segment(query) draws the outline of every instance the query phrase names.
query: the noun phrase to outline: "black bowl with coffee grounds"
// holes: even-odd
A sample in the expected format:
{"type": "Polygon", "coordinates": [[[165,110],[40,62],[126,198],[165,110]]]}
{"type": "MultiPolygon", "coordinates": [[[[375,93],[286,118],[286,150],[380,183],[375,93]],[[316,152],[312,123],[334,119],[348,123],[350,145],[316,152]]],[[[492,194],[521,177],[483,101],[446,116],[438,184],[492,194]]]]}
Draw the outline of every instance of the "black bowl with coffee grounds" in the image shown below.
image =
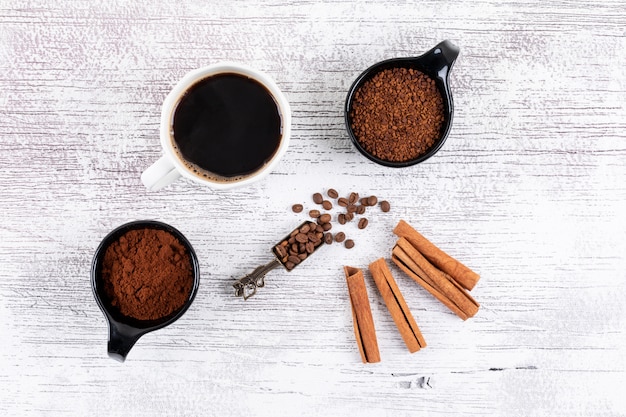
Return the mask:
{"type": "Polygon", "coordinates": [[[443,145],[451,128],[453,116],[453,103],[448,80],[449,73],[459,53],[459,48],[446,39],[420,57],[390,59],[377,63],[366,70],[355,80],[348,93],[345,105],[345,120],[348,133],[356,148],[369,159],[381,165],[392,167],[407,167],[423,161],[434,155],[443,145]]]}
{"type": "Polygon", "coordinates": [[[102,241],[97,249],[93,259],[91,271],[91,283],[94,296],[108,323],[109,330],[108,353],[110,357],[123,362],[133,346],[142,335],[169,325],[182,316],[191,304],[198,290],[200,276],[198,259],[189,241],[177,230],[171,226],[157,221],[145,220],[127,223],[110,232],[102,241]]]}

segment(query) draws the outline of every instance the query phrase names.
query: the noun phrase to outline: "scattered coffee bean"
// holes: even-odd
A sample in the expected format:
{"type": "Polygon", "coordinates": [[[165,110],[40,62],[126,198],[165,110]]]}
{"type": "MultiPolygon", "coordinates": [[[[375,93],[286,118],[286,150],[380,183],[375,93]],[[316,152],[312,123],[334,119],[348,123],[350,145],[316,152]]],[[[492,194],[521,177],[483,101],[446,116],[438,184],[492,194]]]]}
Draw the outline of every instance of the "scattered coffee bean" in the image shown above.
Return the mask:
{"type": "Polygon", "coordinates": [[[331,215],[326,213],[319,216],[319,219],[320,223],[329,223],[331,220],[331,215]]]}
{"type": "MultiPolygon", "coordinates": [[[[331,213],[324,213],[320,210],[314,209],[309,211],[310,218],[317,219],[315,223],[309,222],[291,233],[289,237],[281,243],[281,248],[276,247],[275,252],[286,267],[289,256],[296,256],[302,260],[312,253],[320,244],[325,243],[330,244],[333,240],[333,235],[329,232],[333,227],[331,213]]],[[[328,200],[319,192],[312,194],[314,203],[321,205],[324,210],[331,211],[335,206],[329,199],[337,199],[336,205],[345,208],[345,212],[337,214],[337,221],[341,226],[355,219],[355,215],[362,216],[366,213],[368,207],[379,205],[382,212],[390,212],[390,203],[385,200],[379,201],[377,196],[373,195],[361,198],[357,192],[350,192],[347,197],[340,197],[336,189],[330,187],[326,192],[328,200]]],[[[355,243],[351,238],[347,240],[344,232],[339,232],[334,235],[334,241],[343,242],[347,249],[354,247],[355,243]]],[[[357,227],[364,230],[369,224],[369,219],[360,216],[357,227]]],[[[293,204],[292,209],[294,213],[301,213],[304,209],[302,204],[293,204]]],[[[292,262],[294,266],[298,263],[292,262]]]]}

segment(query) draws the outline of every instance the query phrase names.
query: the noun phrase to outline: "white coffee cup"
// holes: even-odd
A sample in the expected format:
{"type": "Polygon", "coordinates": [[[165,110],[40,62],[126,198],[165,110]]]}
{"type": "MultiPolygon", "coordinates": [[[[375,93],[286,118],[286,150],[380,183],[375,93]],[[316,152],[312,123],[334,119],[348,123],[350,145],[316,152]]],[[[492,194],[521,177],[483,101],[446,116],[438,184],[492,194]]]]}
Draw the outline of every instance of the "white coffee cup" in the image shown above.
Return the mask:
{"type": "Polygon", "coordinates": [[[182,176],[215,189],[226,189],[246,185],[264,178],[276,165],[286,151],[290,140],[291,132],[291,111],[288,101],[273,80],[267,75],[259,71],[238,63],[223,62],[194,70],[186,74],[175,86],[165,99],[162,108],[160,128],[160,140],[164,155],[142,173],[141,180],[146,187],[151,190],[158,190],[170,184],[182,176]],[[173,136],[173,120],[176,107],[187,91],[198,82],[215,75],[228,73],[241,75],[252,79],[264,86],[274,99],[281,119],[281,138],[278,147],[270,159],[261,167],[252,173],[235,179],[226,181],[209,177],[195,173],[176,151],[173,136]]]}

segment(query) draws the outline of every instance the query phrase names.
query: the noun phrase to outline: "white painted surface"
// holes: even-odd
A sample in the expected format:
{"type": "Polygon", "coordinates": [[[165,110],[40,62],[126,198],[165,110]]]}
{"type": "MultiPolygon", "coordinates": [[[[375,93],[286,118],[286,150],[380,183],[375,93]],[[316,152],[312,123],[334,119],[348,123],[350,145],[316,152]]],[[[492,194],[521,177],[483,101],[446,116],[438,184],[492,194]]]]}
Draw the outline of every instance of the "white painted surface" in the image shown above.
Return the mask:
{"type": "Polygon", "coordinates": [[[155,2],[0,1],[0,335],[0,415],[98,415],[341,416],[469,416],[625,416],[626,238],[626,5],[623,1],[427,2],[213,2],[174,0],[155,2]],[[158,134],[160,105],[170,88],[188,70],[223,60],[236,60],[270,73],[287,96],[293,108],[293,138],[287,154],[268,179],[244,189],[216,193],[185,180],[152,194],[140,184],[139,174],[161,155],[158,134]],[[106,324],[93,299],[88,279],[92,253],[109,230],[129,220],[160,219],[180,229],[191,241],[201,260],[202,284],[192,308],[173,326],[142,337],[123,365],[106,357],[106,324]],[[418,55],[446,38],[462,48],[450,79],[457,110],[452,133],[439,155],[413,169],[393,170],[371,164],[351,147],[343,126],[342,103],[350,83],[365,67],[384,58],[418,55]],[[414,355],[408,353],[370,279],[368,283],[383,362],[377,365],[362,365],[355,343],[342,265],[362,266],[389,253],[395,239],[390,230],[401,217],[483,276],[473,294],[483,306],[476,318],[462,322],[396,269],[396,278],[430,346],[414,355]],[[288,211],[293,202],[310,203],[311,193],[331,186],[345,192],[374,193],[393,202],[392,213],[370,215],[371,226],[359,232],[353,223],[343,229],[358,242],[351,252],[333,244],[293,273],[272,272],[260,294],[246,302],[232,296],[229,283],[269,258],[269,246],[303,218],[288,211]]]}

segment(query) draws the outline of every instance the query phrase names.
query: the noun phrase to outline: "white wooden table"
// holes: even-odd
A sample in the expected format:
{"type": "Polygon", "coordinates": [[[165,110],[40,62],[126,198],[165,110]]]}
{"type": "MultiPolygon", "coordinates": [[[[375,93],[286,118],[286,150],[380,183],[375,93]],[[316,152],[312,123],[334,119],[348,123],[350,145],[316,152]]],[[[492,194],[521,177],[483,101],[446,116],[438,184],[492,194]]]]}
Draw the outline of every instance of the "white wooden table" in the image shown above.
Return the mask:
{"type": "Polygon", "coordinates": [[[506,2],[491,1],[395,2],[332,1],[326,4],[294,1],[217,2],[170,0],[157,2],[64,0],[0,1],[0,414],[8,416],[158,416],[208,415],[225,416],[484,416],[625,416],[626,229],[626,1],[506,2]],[[293,139],[284,159],[267,179],[248,188],[218,193],[183,180],[159,192],[148,192],[139,181],[140,172],[161,155],[158,138],[160,104],[169,90],[186,71],[222,60],[240,61],[269,73],[284,91],[293,107],[293,139]],[[190,310],[174,325],[141,338],[123,365],[106,357],[106,323],[92,296],[89,278],[91,258],[100,240],[114,227],[135,219],[157,219],[175,226],[189,238],[201,260],[201,288],[190,310]],[[419,55],[446,38],[462,49],[450,78],[456,111],[453,129],[443,149],[432,160],[408,169],[396,170],[372,164],[354,150],[344,129],[342,107],[348,87],[364,68],[384,58],[419,55]],[[425,350],[409,355],[369,276],[368,286],[382,359],[379,365],[362,365],[356,345],[342,265],[362,267],[381,256],[388,257],[395,238],[390,229],[402,218],[483,276],[473,294],[483,306],[477,316],[464,323],[395,268],[394,275],[429,345],[425,350]],[[269,246],[304,218],[289,211],[293,202],[311,206],[310,194],[329,187],[387,198],[394,206],[388,215],[371,214],[371,226],[360,232],[353,223],[343,229],[358,242],[352,251],[334,244],[293,274],[275,270],[257,296],[245,302],[232,296],[230,282],[270,259],[269,246]]]}

